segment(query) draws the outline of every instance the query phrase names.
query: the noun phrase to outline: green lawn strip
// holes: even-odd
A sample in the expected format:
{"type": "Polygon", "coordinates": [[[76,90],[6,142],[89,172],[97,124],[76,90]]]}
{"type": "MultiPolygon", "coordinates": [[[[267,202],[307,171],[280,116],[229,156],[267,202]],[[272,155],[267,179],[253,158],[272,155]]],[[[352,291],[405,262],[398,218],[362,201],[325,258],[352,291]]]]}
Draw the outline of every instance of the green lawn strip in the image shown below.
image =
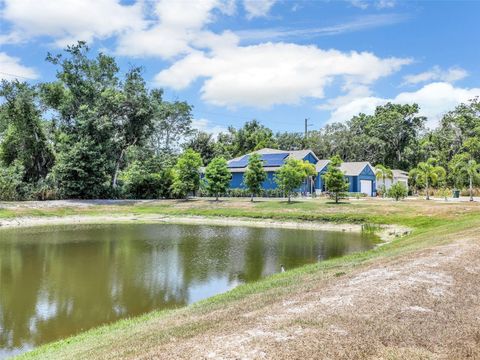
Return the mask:
{"type": "MultiPolygon", "coordinates": [[[[421,222],[422,226],[416,228],[412,234],[395,240],[389,243],[371,250],[353,254],[290,270],[285,273],[273,275],[253,283],[243,284],[228,292],[217,295],[184,308],[172,310],[155,311],[138,317],[126,319],[110,324],[104,325],[66,339],[42,346],[32,351],[19,356],[18,359],[49,358],[61,358],[66,354],[71,355],[75,353],[96,352],[108,349],[112,340],[122,336],[134,336],[138,333],[151,337],[157,342],[166,341],[171,338],[184,338],[193,336],[217,324],[201,322],[195,325],[187,323],[183,325],[166,329],[145,335],[145,331],[150,326],[152,321],[157,322],[170,316],[176,317],[198,315],[225,308],[245,299],[250,296],[258,296],[265,301],[274,301],[280,293],[293,292],[307,280],[312,278],[323,278],[329,276],[339,277],[349,273],[358,266],[380,258],[388,258],[400,255],[407,255],[418,250],[450,242],[456,238],[453,234],[480,226],[480,215],[472,214],[453,222],[421,222]]],[[[129,349],[121,349],[127,353],[129,349]]]]}

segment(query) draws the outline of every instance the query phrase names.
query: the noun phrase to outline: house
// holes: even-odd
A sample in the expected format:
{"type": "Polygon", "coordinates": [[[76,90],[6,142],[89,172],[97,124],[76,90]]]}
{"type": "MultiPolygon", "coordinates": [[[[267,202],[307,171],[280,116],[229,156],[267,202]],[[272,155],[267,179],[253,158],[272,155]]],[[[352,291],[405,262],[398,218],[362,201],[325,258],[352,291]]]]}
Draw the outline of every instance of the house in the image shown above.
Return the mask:
{"type": "MultiPolygon", "coordinates": [[[[317,175],[311,179],[307,179],[298,192],[314,192],[319,193],[326,190],[322,177],[328,167],[329,160],[320,160],[312,150],[302,150],[290,151],[265,148],[249,154],[238,157],[227,162],[232,175],[230,188],[245,188],[243,181],[243,176],[247,168],[249,156],[254,153],[260,154],[263,161],[267,177],[262,186],[265,189],[276,189],[277,185],[275,181],[275,172],[290,158],[307,161],[315,165],[317,171],[317,175]]],[[[367,162],[343,162],[340,169],[345,173],[345,177],[349,184],[349,192],[356,193],[364,193],[369,196],[376,196],[376,182],[374,168],[367,162]]]]}
{"type": "MultiPolygon", "coordinates": [[[[368,196],[376,196],[376,183],[375,170],[369,162],[343,162],[340,167],[340,169],[344,174],[349,186],[348,192],[353,193],[362,193],[368,196]]],[[[318,175],[316,178],[316,186],[317,192],[322,192],[329,189],[326,189],[322,175],[327,171],[329,160],[322,160],[317,163],[316,168],[318,175]]]]}
{"type": "MultiPolygon", "coordinates": [[[[232,174],[232,178],[230,184],[230,188],[245,188],[243,181],[243,176],[247,168],[249,156],[254,153],[260,154],[261,158],[264,162],[264,169],[267,175],[266,179],[262,185],[263,189],[270,190],[276,189],[277,185],[275,181],[275,172],[290,158],[307,161],[315,165],[319,160],[312,150],[303,150],[289,151],[265,148],[246,155],[241,156],[228,161],[228,166],[232,174]]],[[[299,192],[314,190],[314,183],[312,179],[304,183],[299,192]]]]}
{"type": "MultiPolygon", "coordinates": [[[[391,171],[393,175],[391,179],[385,179],[385,189],[388,190],[392,185],[398,183],[402,183],[408,190],[408,173],[404,171],[396,169],[391,171]]],[[[383,189],[383,179],[378,179],[377,182],[377,190],[379,190],[383,189]]]]}

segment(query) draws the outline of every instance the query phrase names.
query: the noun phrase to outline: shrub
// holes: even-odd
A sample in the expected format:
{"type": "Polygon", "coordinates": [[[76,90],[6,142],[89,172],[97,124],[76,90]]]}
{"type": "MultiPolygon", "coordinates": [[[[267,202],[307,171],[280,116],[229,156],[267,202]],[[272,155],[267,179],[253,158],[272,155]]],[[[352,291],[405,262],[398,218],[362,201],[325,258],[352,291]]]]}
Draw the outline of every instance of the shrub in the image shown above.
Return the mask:
{"type": "Polygon", "coordinates": [[[406,187],[401,183],[395,183],[388,189],[387,194],[388,197],[393,198],[397,201],[404,198],[408,195],[408,191],[406,187]]]}
{"type": "Polygon", "coordinates": [[[128,198],[137,199],[145,199],[168,198],[170,197],[170,190],[172,182],[172,174],[170,169],[165,169],[154,173],[147,165],[139,161],[133,161],[124,172],[123,171],[120,177],[122,184],[123,195],[128,198]]]}

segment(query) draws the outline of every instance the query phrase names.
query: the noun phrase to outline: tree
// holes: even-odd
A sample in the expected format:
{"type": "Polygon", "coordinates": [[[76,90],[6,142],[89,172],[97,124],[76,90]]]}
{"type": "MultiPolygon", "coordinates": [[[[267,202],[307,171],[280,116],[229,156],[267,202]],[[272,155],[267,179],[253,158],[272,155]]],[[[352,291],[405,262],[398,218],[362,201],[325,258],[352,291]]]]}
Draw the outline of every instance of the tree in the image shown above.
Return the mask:
{"type": "Polygon", "coordinates": [[[397,182],[390,187],[387,193],[387,196],[395,199],[395,201],[399,201],[399,200],[404,198],[408,195],[408,191],[406,187],[406,186],[399,182],[397,182]]]}
{"type": "MultiPolygon", "coordinates": [[[[94,58],[89,57],[89,48],[83,41],[76,45],[67,47],[65,53],[54,56],[49,53],[47,60],[58,66],[57,81],[42,85],[42,99],[49,106],[53,114],[53,132],[56,139],[57,151],[71,152],[75,149],[85,149],[88,154],[94,157],[94,162],[98,167],[99,176],[103,179],[104,172],[107,172],[109,185],[115,189],[119,172],[123,164],[124,154],[129,147],[142,144],[150,134],[153,114],[147,90],[139,68],[133,68],[127,73],[123,82],[118,77],[119,69],[113,57],[100,53],[94,58]],[[93,148],[86,149],[87,144],[93,148]]],[[[104,187],[104,183],[97,183],[93,192],[89,186],[90,180],[83,184],[72,177],[75,184],[65,192],[74,197],[84,198],[88,194],[97,194],[100,186],[104,187]],[[78,193],[71,193],[74,187],[78,193]]],[[[91,173],[95,171],[87,161],[74,162],[63,161],[60,173],[91,173]]],[[[63,160],[71,158],[71,154],[63,156],[63,160]]]]}
{"type": "Polygon", "coordinates": [[[24,170],[23,175],[23,181],[30,183],[34,183],[46,177],[54,161],[54,154],[48,141],[44,126],[45,123],[41,116],[40,105],[38,101],[37,89],[24,82],[12,81],[13,82],[2,81],[0,87],[0,97],[3,97],[4,101],[0,106],[0,160],[6,167],[10,166],[15,162],[21,164],[24,170]]]}
{"type": "Polygon", "coordinates": [[[194,192],[198,189],[200,182],[200,168],[202,165],[202,160],[200,154],[188,148],[178,159],[173,169],[173,174],[172,193],[179,198],[188,198],[189,193],[194,192]]]}
{"type": "Polygon", "coordinates": [[[372,135],[385,143],[386,147],[384,163],[395,168],[405,169],[408,164],[407,154],[415,155],[415,150],[418,145],[418,140],[420,132],[424,127],[427,118],[422,116],[418,116],[419,108],[418,104],[397,104],[387,103],[388,104],[376,108],[375,113],[367,128],[367,135],[372,135]],[[414,150],[411,152],[412,146],[414,150]]]}
{"type": "Polygon", "coordinates": [[[291,203],[291,195],[295,190],[299,189],[302,184],[307,177],[315,175],[315,167],[310,163],[305,161],[289,158],[279,169],[275,175],[275,180],[281,190],[285,192],[285,194],[288,198],[288,202],[291,203]]]}
{"type": "Polygon", "coordinates": [[[460,179],[465,176],[468,180],[470,201],[473,201],[473,185],[479,181],[480,177],[480,164],[475,161],[468,152],[455,157],[452,160],[453,166],[452,164],[454,176],[457,178],[457,183],[462,180],[460,179]]]}
{"type": "Polygon", "coordinates": [[[215,195],[217,202],[218,200],[219,194],[225,193],[229,186],[232,175],[228,168],[226,160],[222,157],[216,157],[206,166],[205,173],[206,185],[209,192],[215,195]]]}
{"type": "Polygon", "coordinates": [[[60,194],[62,198],[72,199],[86,199],[111,197],[110,186],[110,177],[108,164],[102,155],[103,150],[102,146],[96,143],[90,137],[85,137],[72,144],[68,142],[61,145],[57,161],[52,171],[60,190],[60,194]]]}
{"type": "Polygon", "coordinates": [[[215,157],[216,153],[216,143],[213,137],[213,134],[210,134],[203,131],[197,131],[190,140],[186,142],[183,146],[184,149],[191,149],[198,152],[201,156],[205,166],[215,157]]]}
{"type": "Polygon", "coordinates": [[[382,179],[382,196],[385,197],[386,193],[386,179],[390,179],[393,180],[393,173],[391,169],[383,165],[380,164],[375,167],[375,173],[376,177],[378,180],[382,179]]]}
{"type": "Polygon", "coordinates": [[[264,165],[260,154],[255,153],[250,155],[248,159],[248,165],[246,170],[244,174],[244,183],[247,188],[251,194],[251,200],[253,203],[254,196],[259,194],[261,189],[262,183],[267,179],[267,175],[264,169],[264,165]]]}
{"type": "Polygon", "coordinates": [[[426,200],[430,200],[429,193],[429,189],[430,185],[435,185],[440,182],[441,182],[445,179],[446,173],[444,168],[436,165],[437,160],[433,158],[429,158],[426,162],[420,162],[417,166],[414,172],[416,175],[418,180],[425,184],[426,194],[426,200]]]}
{"type": "Polygon", "coordinates": [[[164,153],[170,154],[177,151],[180,141],[192,135],[193,131],[191,126],[192,122],[192,106],[185,102],[180,101],[166,102],[162,100],[163,92],[160,90],[153,90],[151,93],[151,103],[153,107],[153,123],[154,129],[150,141],[152,147],[157,155],[164,153]]]}
{"type": "Polygon", "coordinates": [[[326,189],[330,194],[330,195],[335,201],[337,204],[341,198],[345,196],[345,192],[348,191],[349,184],[345,179],[344,173],[340,170],[340,166],[342,162],[339,156],[333,156],[330,160],[328,165],[327,170],[323,176],[325,183],[326,189]]]}

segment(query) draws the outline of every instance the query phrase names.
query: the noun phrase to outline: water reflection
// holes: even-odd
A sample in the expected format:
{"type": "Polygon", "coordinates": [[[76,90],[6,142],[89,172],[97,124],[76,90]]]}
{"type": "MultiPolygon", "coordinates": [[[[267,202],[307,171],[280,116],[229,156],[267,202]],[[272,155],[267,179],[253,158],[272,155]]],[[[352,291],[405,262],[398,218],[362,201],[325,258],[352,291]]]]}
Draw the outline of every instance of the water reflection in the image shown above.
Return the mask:
{"type": "Polygon", "coordinates": [[[109,322],[157,309],[171,308],[185,305],[225,291],[241,283],[253,281],[278,271],[281,263],[289,269],[305,264],[372,247],[373,237],[359,234],[297,230],[257,228],[142,224],[144,225],[112,225],[42,228],[1,231],[0,236],[0,358],[109,322]]]}

